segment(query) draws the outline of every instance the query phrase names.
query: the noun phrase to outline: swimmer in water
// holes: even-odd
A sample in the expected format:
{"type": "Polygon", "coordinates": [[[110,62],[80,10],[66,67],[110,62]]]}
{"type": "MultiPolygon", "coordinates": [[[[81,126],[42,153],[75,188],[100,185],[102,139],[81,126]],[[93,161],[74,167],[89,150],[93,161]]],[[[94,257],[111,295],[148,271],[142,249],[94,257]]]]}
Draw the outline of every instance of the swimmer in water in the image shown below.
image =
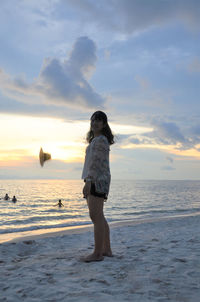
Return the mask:
{"type": "Polygon", "coordinates": [[[16,197],[14,196],[13,195],[12,201],[15,202],[17,201],[16,197]]]}
{"type": "Polygon", "coordinates": [[[10,198],[6,192],[5,198],[4,196],[4,200],[9,200],[10,198]]]}
{"type": "Polygon", "coordinates": [[[62,203],[61,198],[59,201],[55,206],[63,207],[64,205],[62,203]]]}

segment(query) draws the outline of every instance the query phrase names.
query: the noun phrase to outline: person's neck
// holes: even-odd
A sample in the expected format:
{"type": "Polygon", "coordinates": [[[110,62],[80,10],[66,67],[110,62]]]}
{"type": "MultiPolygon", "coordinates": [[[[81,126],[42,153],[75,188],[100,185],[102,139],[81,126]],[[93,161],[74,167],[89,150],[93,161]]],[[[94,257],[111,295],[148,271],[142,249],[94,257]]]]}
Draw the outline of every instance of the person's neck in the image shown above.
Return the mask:
{"type": "Polygon", "coordinates": [[[103,134],[101,133],[94,133],[94,137],[98,137],[99,136],[103,134]]]}

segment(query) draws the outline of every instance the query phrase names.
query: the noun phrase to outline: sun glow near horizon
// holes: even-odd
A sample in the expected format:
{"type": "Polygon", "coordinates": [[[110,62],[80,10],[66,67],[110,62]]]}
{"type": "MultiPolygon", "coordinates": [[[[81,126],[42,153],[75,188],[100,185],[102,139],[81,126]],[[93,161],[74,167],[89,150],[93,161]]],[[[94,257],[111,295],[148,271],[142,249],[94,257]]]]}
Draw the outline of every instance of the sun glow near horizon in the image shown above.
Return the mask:
{"type": "MultiPolygon", "coordinates": [[[[86,140],[86,134],[89,129],[89,118],[87,121],[79,120],[71,122],[60,119],[46,117],[44,118],[40,117],[0,114],[0,126],[3,130],[1,134],[0,153],[0,165],[1,169],[0,178],[3,179],[7,177],[20,178],[25,176],[38,178],[55,176],[55,178],[79,178],[80,176],[85,154],[85,149],[87,145],[86,140]],[[39,160],[39,151],[42,146],[44,153],[50,153],[52,160],[45,164],[45,169],[40,169],[39,160]]],[[[142,137],[143,133],[151,132],[153,129],[149,127],[142,127],[135,125],[124,124],[109,122],[114,135],[116,135],[116,144],[110,155],[112,167],[117,165],[119,161],[123,162],[126,159],[124,154],[119,153],[126,149],[136,149],[146,150],[155,149],[160,150],[163,155],[168,154],[174,155],[178,161],[187,159],[192,160],[200,158],[200,153],[197,149],[183,150],[177,145],[165,145],[153,143],[145,144],[138,144],[130,143],[128,139],[126,144],[126,134],[129,138],[132,134],[137,137],[142,137]],[[125,140],[122,144],[117,141],[117,135],[124,135],[125,140]]],[[[133,161],[135,156],[133,152],[133,161]]]]}
{"type": "MultiPolygon", "coordinates": [[[[37,117],[18,115],[0,114],[0,125],[1,129],[4,129],[1,136],[0,151],[0,158],[1,166],[18,166],[25,161],[30,163],[38,158],[40,148],[42,147],[44,152],[51,154],[52,159],[70,163],[76,162],[80,162],[84,159],[86,143],[85,139],[86,134],[89,129],[89,121],[76,121],[70,122],[59,119],[46,117],[37,117]]],[[[114,133],[128,134],[131,133],[140,133],[152,130],[150,128],[140,127],[129,125],[122,125],[115,123],[109,123],[114,133]]]]}
{"type": "Polygon", "coordinates": [[[75,122],[71,123],[56,119],[50,118],[27,117],[23,116],[1,114],[0,121],[0,126],[3,130],[0,146],[0,157],[1,165],[14,165],[18,162],[24,161],[24,157],[30,162],[38,157],[39,151],[42,146],[44,152],[51,153],[53,159],[69,162],[74,162],[79,161],[83,157],[85,145],[84,142],[85,134],[88,129],[86,122],[75,122]]]}

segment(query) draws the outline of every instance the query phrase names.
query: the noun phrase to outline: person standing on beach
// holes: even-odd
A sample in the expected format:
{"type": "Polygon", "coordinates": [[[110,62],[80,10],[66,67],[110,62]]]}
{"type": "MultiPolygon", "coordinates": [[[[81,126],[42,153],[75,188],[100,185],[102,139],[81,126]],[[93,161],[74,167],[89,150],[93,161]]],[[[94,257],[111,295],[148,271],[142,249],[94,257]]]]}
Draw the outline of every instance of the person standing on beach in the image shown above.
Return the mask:
{"type": "Polygon", "coordinates": [[[89,144],[86,149],[85,160],[82,175],[82,179],[84,179],[85,184],[83,188],[83,197],[86,198],[89,211],[90,217],[94,225],[94,240],[95,244],[93,253],[82,259],[86,262],[99,261],[103,260],[105,255],[111,257],[112,253],[110,243],[110,233],[108,224],[104,216],[103,210],[104,204],[108,197],[111,177],[109,163],[109,157],[110,145],[114,143],[114,137],[108,123],[106,114],[101,111],[96,111],[91,117],[90,131],[87,134],[87,141],[89,144]]]}

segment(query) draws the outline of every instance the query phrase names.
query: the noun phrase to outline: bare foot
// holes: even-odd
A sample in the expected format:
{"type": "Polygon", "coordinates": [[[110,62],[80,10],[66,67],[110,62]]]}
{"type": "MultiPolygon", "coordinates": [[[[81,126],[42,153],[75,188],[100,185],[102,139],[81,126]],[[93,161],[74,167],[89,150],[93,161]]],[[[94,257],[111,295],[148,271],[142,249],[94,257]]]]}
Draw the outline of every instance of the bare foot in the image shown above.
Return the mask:
{"type": "Polygon", "coordinates": [[[105,251],[104,253],[103,251],[103,256],[112,257],[113,257],[112,251],[105,251]]]}
{"type": "Polygon", "coordinates": [[[91,255],[89,255],[86,257],[82,258],[83,261],[89,263],[89,262],[100,261],[104,260],[104,259],[103,255],[89,254],[91,255]]]}

